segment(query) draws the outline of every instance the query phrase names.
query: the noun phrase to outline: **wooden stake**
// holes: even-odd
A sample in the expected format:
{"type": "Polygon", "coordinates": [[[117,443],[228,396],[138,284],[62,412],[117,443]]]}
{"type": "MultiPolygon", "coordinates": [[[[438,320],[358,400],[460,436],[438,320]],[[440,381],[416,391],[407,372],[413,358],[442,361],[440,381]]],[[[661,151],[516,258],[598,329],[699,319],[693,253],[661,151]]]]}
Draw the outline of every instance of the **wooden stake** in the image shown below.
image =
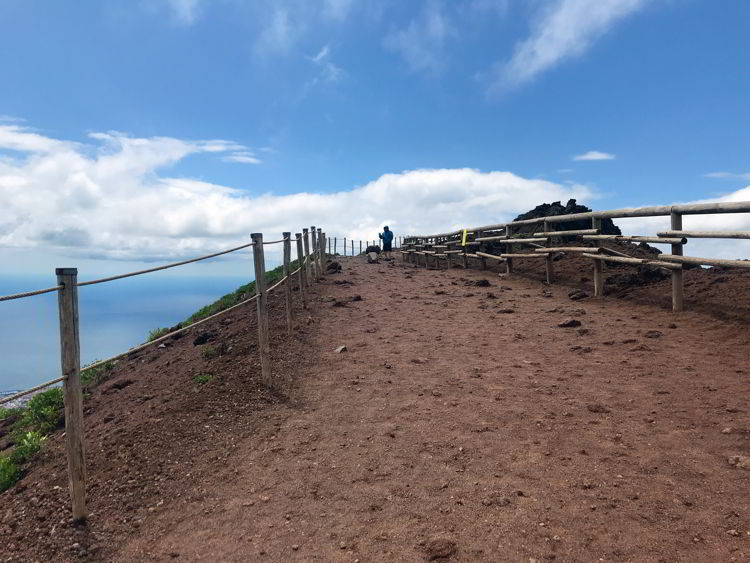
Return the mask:
{"type": "Polygon", "coordinates": [[[318,269],[317,255],[317,251],[319,244],[319,238],[317,234],[316,226],[311,226],[310,237],[311,235],[311,257],[313,277],[313,281],[317,281],[321,273],[318,269]]]}
{"type": "Polygon", "coordinates": [[[291,249],[291,232],[283,232],[283,276],[287,278],[284,284],[285,290],[285,299],[288,334],[292,335],[293,321],[292,288],[292,281],[290,273],[291,249]]]}
{"type": "Polygon", "coordinates": [[[300,269],[298,278],[299,290],[303,309],[307,309],[307,302],[306,298],[305,285],[307,282],[307,266],[304,261],[305,257],[303,249],[302,234],[297,232],[295,235],[296,239],[297,257],[300,269]]]}
{"type": "MultiPolygon", "coordinates": [[[[322,231],[319,227],[318,234],[320,242],[320,251],[318,254],[319,267],[319,271],[321,276],[325,273],[325,264],[326,260],[325,251],[325,245],[326,235],[322,231]]],[[[330,238],[329,241],[330,244],[330,238]]]]}
{"type": "MultiPolygon", "coordinates": [[[[544,261],[544,265],[547,276],[547,283],[551,284],[554,277],[554,273],[552,265],[552,255],[551,253],[547,255],[547,259],[544,261]]],[[[551,231],[550,230],[549,224],[546,220],[544,223],[544,233],[547,234],[551,231]]],[[[550,237],[545,244],[548,248],[552,245],[550,237]]]]}
{"type": "MultiPolygon", "coordinates": [[[[312,286],[312,282],[315,276],[315,264],[311,261],[310,256],[310,248],[308,236],[308,229],[303,227],[303,234],[302,232],[305,258],[306,262],[305,267],[305,282],[309,288],[312,286]]],[[[314,237],[313,240],[314,243],[314,237]]]]}
{"type": "MultiPolygon", "coordinates": [[[[680,264],[680,270],[672,270],[672,286],[673,312],[681,312],[683,309],[684,285],[684,279],[682,266],[680,264]]],[[[682,231],[682,214],[675,212],[671,212],[671,231],[682,231]]],[[[680,244],[672,244],[671,247],[673,255],[681,256],[683,253],[683,246],[680,244]]]]}
{"type": "MultiPolygon", "coordinates": [[[[506,260],[506,274],[509,275],[513,274],[513,258],[508,257],[506,260]]],[[[512,227],[508,224],[506,227],[506,237],[510,238],[512,234],[512,227]]],[[[509,244],[506,250],[506,254],[513,254],[513,246],[509,244]]]]}
{"type": "Polygon", "coordinates": [[[262,382],[269,387],[273,387],[270,362],[270,354],[269,331],[267,304],[267,295],[265,273],[265,267],[263,245],[263,237],[262,233],[253,233],[251,236],[253,243],[253,251],[257,300],[256,298],[258,321],[258,335],[262,382]]]}
{"type": "Polygon", "coordinates": [[[84,522],[87,516],[85,502],[85,487],[86,477],[82,397],[80,378],[80,363],[79,322],[77,288],[77,268],[56,268],[57,284],[64,286],[58,293],[61,359],[62,375],[65,379],[63,384],[66,438],[65,439],[68,467],[68,478],[72,504],[72,515],[75,522],[84,522]]]}
{"type": "MultiPolygon", "coordinates": [[[[603,262],[599,260],[594,260],[594,296],[603,296],[604,290],[603,262]]],[[[600,232],[601,228],[601,219],[596,217],[592,218],[592,228],[600,232]]],[[[597,241],[597,247],[601,248],[603,245],[601,241],[597,241]]]]}

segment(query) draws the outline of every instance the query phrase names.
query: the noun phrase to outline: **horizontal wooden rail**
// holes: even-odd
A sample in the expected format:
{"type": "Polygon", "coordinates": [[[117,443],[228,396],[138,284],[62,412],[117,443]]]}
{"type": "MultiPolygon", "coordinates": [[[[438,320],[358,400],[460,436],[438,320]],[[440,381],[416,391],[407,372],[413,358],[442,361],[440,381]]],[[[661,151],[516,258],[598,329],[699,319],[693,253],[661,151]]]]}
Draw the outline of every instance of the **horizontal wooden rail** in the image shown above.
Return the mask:
{"type": "Polygon", "coordinates": [[[629,257],[609,256],[598,254],[585,253],[583,256],[596,260],[634,265],[650,265],[675,270],[681,269],[681,266],[667,262],[656,261],[629,257]]]}
{"type": "MultiPolygon", "coordinates": [[[[610,235],[589,235],[583,236],[583,240],[607,240],[629,242],[637,242],[669,244],[687,244],[687,239],[683,237],[679,237],[675,234],[675,236],[671,238],[640,236],[610,235]]],[[[679,230],[674,232],[679,234],[679,230]]]]}
{"type": "Polygon", "coordinates": [[[657,237],[678,237],[701,238],[713,238],[736,239],[750,239],[750,231],[670,231],[657,232],[657,237]]]}
{"type": "Polygon", "coordinates": [[[739,260],[725,259],[682,256],[669,254],[661,254],[658,259],[683,264],[705,265],[714,266],[721,266],[746,268],[750,269],[750,260],[739,260]]]}
{"type": "Polygon", "coordinates": [[[602,251],[601,249],[594,247],[545,247],[541,248],[535,249],[535,252],[540,253],[563,252],[588,252],[597,253],[602,251]]]}
{"type": "Polygon", "coordinates": [[[504,262],[507,260],[501,256],[486,253],[482,252],[476,252],[476,255],[480,257],[487,258],[495,260],[502,262],[504,262]]]}

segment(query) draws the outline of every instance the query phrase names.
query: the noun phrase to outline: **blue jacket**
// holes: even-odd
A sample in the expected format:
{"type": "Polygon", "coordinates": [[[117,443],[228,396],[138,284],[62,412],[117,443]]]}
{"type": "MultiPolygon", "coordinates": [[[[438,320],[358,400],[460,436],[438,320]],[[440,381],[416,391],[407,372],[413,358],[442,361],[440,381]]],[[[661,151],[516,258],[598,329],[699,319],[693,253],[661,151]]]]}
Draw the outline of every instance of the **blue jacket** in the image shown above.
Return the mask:
{"type": "Polygon", "coordinates": [[[381,234],[379,234],[379,236],[383,241],[385,243],[391,243],[393,239],[393,235],[394,236],[392,231],[388,230],[389,231],[385,231],[381,234]]]}

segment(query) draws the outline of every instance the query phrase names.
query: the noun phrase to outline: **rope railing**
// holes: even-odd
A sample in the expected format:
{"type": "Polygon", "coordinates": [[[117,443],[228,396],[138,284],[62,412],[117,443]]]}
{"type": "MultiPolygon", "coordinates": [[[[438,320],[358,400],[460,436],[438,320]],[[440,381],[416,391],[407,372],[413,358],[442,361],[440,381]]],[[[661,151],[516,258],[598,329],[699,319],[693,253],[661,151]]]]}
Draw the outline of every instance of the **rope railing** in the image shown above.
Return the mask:
{"type": "Polygon", "coordinates": [[[199,257],[143,270],[128,273],[84,282],[77,283],[78,287],[97,284],[112,281],[159,271],[176,267],[212,258],[230,253],[250,247],[254,244],[249,243],[234,248],[199,257]]]}
{"type": "Polygon", "coordinates": [[[288,330],[291,335],[294,320],[292,279],[298,277],[297,289],[301,297],[302,308],[307,308],[304,290],[321,277],[325,254],[325,233],[313,227],[295,235],[298,268],[290,272],[292,233],[283,233],[283,239],[264,242],[260,233],[252,234],[252,242],[233,248],[194,258],[138,271],[82,282],[77,282],[77,268],[58,268],[56,272],[58,285],[51,288],[14,294],[0,297],[0,302],[58,291],[62,369],[63,376],[0,399],[0,405],[9,403],[53,385],[63,383],[66,418],[66,446],[71,494],[73,519],[77,521],[86,519],[85,496],[85,469],[83,465],[83,419],[81,374],[139,352],[252,302],[257,303],[259,352],[261,361],[261,374],[264,384],[274,388],[270,363],[268,325],[269,315],[266,306],[267,295],[284,285],[288,330]],[[78,288],[172,268],[252,247],[255,266],[255,295],[213,314],[116,355],[80,368],[80,357],[78,301],[78,288]],[[283,276],[267,290],[264,256],[264,245],[283,243],[283,276]]]}
{"type": "Polygon", "coordinates": [[[58,291],[64,288],[60,285],[59,285],[54,287],[38,290],[8,295],[4,296],[0,296],[0,302],[7,301],[29,297],[58,291]]]}

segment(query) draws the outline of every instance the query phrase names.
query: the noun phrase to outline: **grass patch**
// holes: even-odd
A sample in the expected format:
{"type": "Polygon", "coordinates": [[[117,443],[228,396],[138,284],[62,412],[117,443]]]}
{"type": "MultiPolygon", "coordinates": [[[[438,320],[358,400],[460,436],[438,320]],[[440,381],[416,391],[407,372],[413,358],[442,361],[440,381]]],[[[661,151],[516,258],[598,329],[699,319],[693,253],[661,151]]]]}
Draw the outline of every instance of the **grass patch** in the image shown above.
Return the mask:
{"type": "Polygon", "coordinates": [[[46,436],[37,431],[29,431],[22,435],[15,445],[10,457],[11,461],[16,464],[20,465],[28,461],[41,450],[43,442],[46,440],[46,436]]]}
{"type": "Polygon", "coordinates": [[[9,418],[14,417],[20,415],[23,411],[23,409],[19,407],[14,408],[10,408],[0,407],[0,421],[3,421],[9,418]]]}
{"type": "Polygon", "coordinates": [[[148,338],[147,342],[150,342],[164,336],[170,332],[170,328],[157,328],[149,331],[148,338]]]}
{"type": "Polygon", "coordinates": [[[206,384],[210,382],[214,379],[213,375],[207,374],[204,374],[196,376],[193,379],[194,382],[201,385],[206,384]]]}
{"type": "Polygon", "coordinates": [[[99,365],[95,367],[88,367],[90,366],[100,361],[101,360],[95,360],[89,364],[83,367],[80,374],[82,384],[87,385],[93,383],[95,384],[106,379],[109,374],[114,368],[116,362],[112,360],[99,365]]]}
{"type": "Polygon", "coordinates": [[[19,429],[37,431],[45,435],[51,433],[59,426],[63,419],[63,415],[62,411],[64,406],[63,393],[62,388],[53,388],[46,391],[34,395],[28,403],[21,417],[15,426],[19,429]]]}
{"type": "Polygon", "coordinates": [[[22,472],[18,465],[11,460],[9,456],[0,456],[0,492],[7,490],[21,478],[22,472]]]}

